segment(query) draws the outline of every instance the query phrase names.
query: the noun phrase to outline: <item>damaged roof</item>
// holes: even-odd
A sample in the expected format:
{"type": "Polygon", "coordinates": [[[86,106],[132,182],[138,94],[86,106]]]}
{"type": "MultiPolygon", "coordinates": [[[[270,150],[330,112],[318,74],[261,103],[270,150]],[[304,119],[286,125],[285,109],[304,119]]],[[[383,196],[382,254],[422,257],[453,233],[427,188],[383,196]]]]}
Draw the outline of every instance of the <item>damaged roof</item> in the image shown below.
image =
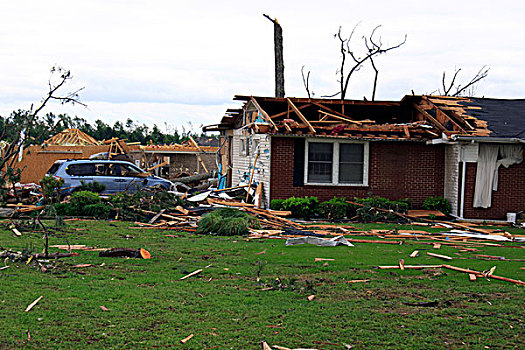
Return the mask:
{"type": "Polygon", "coordinates": [[[89,135],[85,133],[78,129],[73,128],[71,129],[66,129],[45,141],[44,140],[44,144],[49,145],[72,146],[83,145],[81,146],[90,145],[100,145],[101,143],[89,135]]]}
{"type": "Polygon", "coordinates": [[[216,131],[244,127],[248,127],[259,133],[324,136],[366,139],[421,141],[455,135],[475,137],[519,137],[524,135],[525,100],[510,100],[441,96],[406,96],[400,101],[365,101],[329,99],[260,97],[236,95],[234,99],[244,101],[244,107],[237,109],[228,109],[220,124],[204,127],[205,131],[216,131]]]}

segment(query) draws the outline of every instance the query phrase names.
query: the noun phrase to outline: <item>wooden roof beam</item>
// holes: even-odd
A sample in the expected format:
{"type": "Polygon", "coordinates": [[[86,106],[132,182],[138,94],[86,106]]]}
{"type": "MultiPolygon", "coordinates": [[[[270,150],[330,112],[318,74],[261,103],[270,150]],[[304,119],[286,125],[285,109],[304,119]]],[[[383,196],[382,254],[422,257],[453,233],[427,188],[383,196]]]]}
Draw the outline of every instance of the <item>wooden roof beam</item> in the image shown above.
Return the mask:
{"type": "Polygon", "coordinates": [[[334,114],[321,110],[319,110],[319,112],[331,117],[339,120],[346,121],[346,122],[360,125],[362,124],[361,122],[350,119],[334,114]]]}
{"type": "Polygon", "coordinates": [[[277,126],[269,116],[265,110],[261,107],[253,96],[252,97],[251,95],[250,100],[258,110],[263,116],[263,117],[267,119],[267,120],[272,126],[274,130],[277,130],[277,126]]]}
{"type": "Polygon", "coordinates": [[[315,134],[316,132],[315,128],[309,122],[300,111],[293,103],[290,99],[291,98],[286,98],[286,100],[288,104],[303,122],[304,123],[308,126],[308,128],[311,132],[315,134]]]}
{"type": "Polygon", "coordinates": [[[437,128],[441,131],[447,133],[449,132],[440,122],[433,117],[426,111],[416,104],[413,104],[414,108],[420,112],[423,116],[425,118],[429,121],[437,128]]]}
{"type": "MultiPolygon", "coordinates": [[[[274,119],[287,114],[287,111],[283,112],[281,112],[273,115],[269,117],[272,119],[274,119]]],[[[307,104],[303,105],[297,108],[301,110],[302,109],[312,106],[312,104],[307,104]]]]}

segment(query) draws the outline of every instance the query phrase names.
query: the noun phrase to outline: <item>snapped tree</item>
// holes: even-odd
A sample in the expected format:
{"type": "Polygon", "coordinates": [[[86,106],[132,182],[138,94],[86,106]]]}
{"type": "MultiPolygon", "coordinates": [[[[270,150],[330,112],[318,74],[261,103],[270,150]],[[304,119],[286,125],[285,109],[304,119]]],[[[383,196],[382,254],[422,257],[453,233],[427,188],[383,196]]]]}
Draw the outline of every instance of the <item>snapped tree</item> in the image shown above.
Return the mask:
{"type": "MultiPolygon", "coordinates": [[[[32,104],[29,110],[19,110],[14,112],[7,118],[3,119],[0,128],[0,140],[2,140],[0,147],[0,201],[4,199],[7,184],[13,185],[20,180],[21,169],[15,168],[15,164],[22,153],[24,148],[32,142],[35,138],[33,135],[35,131],[39,129],[41,122],[39,115],[47,104],[51,101],[57,101],[63,104],[69,103],[87,106],[79,100],[79,93],[83,88],[62,95],[63,86],[72,78],[71,72],[61,67],[53,67],[51,70],[51,75],[48,82],[48,90],[38,106],[35,109],[32,104]]],[[[63,120],[59,117],[53,128],[63,120]]],[[[38,135],[35,139],[41,139],[38,135]]]]}

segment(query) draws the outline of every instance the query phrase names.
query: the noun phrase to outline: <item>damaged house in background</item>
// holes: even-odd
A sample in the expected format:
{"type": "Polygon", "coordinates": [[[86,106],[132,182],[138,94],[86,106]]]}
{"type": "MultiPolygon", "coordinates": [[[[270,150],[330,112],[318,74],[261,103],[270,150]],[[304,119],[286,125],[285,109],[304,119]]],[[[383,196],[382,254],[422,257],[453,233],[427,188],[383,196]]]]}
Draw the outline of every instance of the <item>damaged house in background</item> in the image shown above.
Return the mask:
{"type": "Polygon", "coordinates": [[[525,210],[525,187],[521,184],[525,174],[523,158],[523,145],[525,141],[525,100],[512,100],[435,96],[406,96],[400,101],[359,101],[335,99],[292,98],[235,96],[235,100],[244,102],[242,108],[228,110],[219,124],[206,126],[203,131],[220,131],[220,172],[228,187],[253,182],[259,189],[263,206],[269,206],[271,199],[283,199],[291,197],[316,196],[321,200],[328,200],[336,196],[349,198],[376,195],[394,199],[408,198],[417,209],[428,196],[444,196],[452,204],[452,214],[462,218],[475,219],[505,219],[507,213],[525,210]]]}
{"type": "Polygon", "coordinates": [[[108,140],[99,141],[77,129],[66,129],[47,140],[41,145],[33,145],[25,148],[21,156],[15,164],[16,168],[22,169],[21,178],[21,183],[39,183],[53,163],[60,159],[86,159],[90,158],[126,160],[134,163],[143,169],[156,175],[169,179],[190,175],[197,173],[212,172],[217,169],[216,160],[216,155],[218,148],[216,144],[216,139],[203,137],[197,140],[191,139],[180,144],[160,145],[141,145],[137,143],[130,143],[116,138],[108,140]]]}

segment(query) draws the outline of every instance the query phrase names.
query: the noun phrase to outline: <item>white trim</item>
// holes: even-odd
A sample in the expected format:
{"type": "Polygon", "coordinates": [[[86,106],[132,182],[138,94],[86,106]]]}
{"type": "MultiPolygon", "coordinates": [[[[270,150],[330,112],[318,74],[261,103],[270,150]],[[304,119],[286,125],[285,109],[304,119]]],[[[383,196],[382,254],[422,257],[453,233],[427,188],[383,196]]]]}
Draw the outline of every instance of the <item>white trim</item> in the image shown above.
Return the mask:
{"type": "Polygon", "coordinates": [[[314,139],[310,140],[305,138],[305,147],[304,179],[304,184],[307,185],[330,186],[348,186],[359,187],[368,186],[369,178],[369,142],[367,141],[344,140],[324,139],[314,139]],[[324,183],[308,182],[308,165],[309,143],[322,143],[320,142],[333,143],[332,172],[332,183],[324,183]],[[343,143],[350,144],[364,144],[363,151],[364,152],[363,159],[363,183],[339,183],[339,145],[343,143]]]}

